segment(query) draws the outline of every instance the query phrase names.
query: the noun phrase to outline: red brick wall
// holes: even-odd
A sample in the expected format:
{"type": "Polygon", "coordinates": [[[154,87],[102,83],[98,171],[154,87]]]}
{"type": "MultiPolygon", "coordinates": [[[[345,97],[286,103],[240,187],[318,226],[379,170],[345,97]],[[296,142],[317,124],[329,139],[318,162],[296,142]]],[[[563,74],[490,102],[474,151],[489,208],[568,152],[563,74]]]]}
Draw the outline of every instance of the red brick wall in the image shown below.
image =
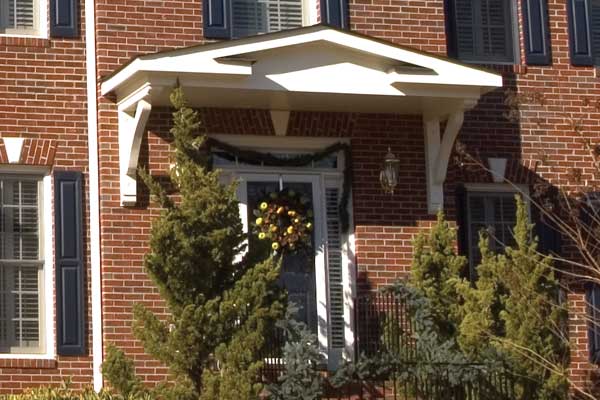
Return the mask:
{"type": "MultiPolygon", "coordinates": [[[[0,37],[0,137],[26,137],[20,163],[30,165],[44,165],[57,170],[75,170],[84,172],[84,201],[86,205],[85,220],[88,220],[87,172],[88,168],[85,46],[83,38],[85,30],[82,11],[81,19],[82,23],[80,37],[75,39],[47,39],[0,37]]],[[[28,387],[43,385],[57,385],[70,376],[75,387],[92,384],[91,359],[91,335],[87,341],[88,356],[78,357],[59,357],[55,360],[0,360],[0,393],[17,393],[28,387]]],[[[0,145],[0,164],[8,163],[3,146],[0,145]]],[[[87,331],[91,331],[90,307],[88,300],[87,331]]],[[[89,291],[89,255],[86,276],[89,291]]],[[[89,249],[89,236],[85,236],[85,247],[89,249]]],[[[79,7],[83,11],[83,0],[79,7]]],[[[45,306],[55,308],[52,303],[45,306]]],[[[55,335],[54,331],[45,334],[55,335]]]]}
{"type": "MultiPolygon", "coordinates": [[[[561,0],[549,0],[553,65],[544,67],[527,66],[524,61],[522,28],[520,29],[521,59],[516,65],[491,67],[502,73],[505,79],[505,88],[485,96],[475,110],[468,112],[460,137],[470,151],[476,152],[484,159],[490,156],[509,157],[513,166],[526,165],[517,181],[528,182],[528,169],[555,184],[569,185],[569,166],[581,166],[585,176],[590,176],[589,159],[566,124],[566,117],[581,118],[586,136],[597,135],[600,114],[583,107],[583,97],[599,97],[600,87],[595,68],[572,68],[569,60],[565,3],[561,0]],[[507,89],[521,92],[535,90],[544,92],[548,99],[546,107],[525,107],[517,122],[506,119],[505,93],[507,89]],[[543,159],[549,159],[554,165],[539,164],[543,159]]],[[[415,234],[431,226],[432,217],[426,214],[423,139],[420,118],[389,115],[292,113],[289,135],[329,135],[350,137],[353,148],[354,186],[353,198],[359,278],[364,287],[372,288],[389,283],[397,276],[407,274],[411,260],[411,242],[415,234]],[[396,195],[383,195],[378,184],[379,163],[389,146],[402,159],[402,179],[396,195]]],[[[101,176],[101,207],[105,342],[114,342],[135,356],[141,373],[149,380],[159,380],[166,371],[146,356],[131,335],[131,305],[137,301],[143,301],[157,311],[164,311],[162,303],[143,272],[142,261],[152,220],[158,211],[150,204],[140,187],[140,207],[122,208],[119,204],[119,177],[116,111],[113,102],[100,98],[99,121],[101,176]]],[[[100,77],[107,75],[136,55],[176,47],[200,43],[202,39],[202,18],[200,0],[158,2],[97,0],[98,73],[100,77]]],[[[446,53],[445,23],[443,0],[350,0],[350,21],[352,30],[442,55],[446,53]]],[[[204,110],[202,114],[210,132],[248,134],[272,133],[266,111],[204,110]]],[[[142,148],[142,163],[147,164],[153,173],[163,174],[168,167],[168,111],[161,110],[152,114],[148,136],[142,148]]],[[[584,376],[587,365],[581,320],[572,318],[569,326],[574,335],[573,358],[579,371],[574,376],[584,376]]],[[[454,216],[453,195],[455,183],[481,179],[459,169],[454,164],[450,167],[446,196],[447,213],[454,216]]],[[[568,298],[572,309],[581,311],[581,289],[568,298]]]]}

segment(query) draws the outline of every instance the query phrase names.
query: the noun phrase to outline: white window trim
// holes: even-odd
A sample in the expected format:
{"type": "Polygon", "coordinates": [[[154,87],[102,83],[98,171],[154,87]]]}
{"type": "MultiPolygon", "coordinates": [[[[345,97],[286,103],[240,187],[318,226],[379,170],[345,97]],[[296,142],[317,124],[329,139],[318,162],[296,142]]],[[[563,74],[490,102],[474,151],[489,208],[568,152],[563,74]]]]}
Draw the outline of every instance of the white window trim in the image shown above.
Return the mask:
{"type": "Polygon", "coordinates": [[[10,32],[5,32],[7,33],[0,32],[0,37],[32,38],[36,38],[45,39],[49,37],[48,34],[49,5],[48,0],[35,0],[37,4],[35,4],[36,10],[35,14],[35,18],[36,28],[29,33],[24,33],[17,30],[10,32]]]}
{"type": "Polygon", "coordinates": [[[319,0],[303,0],[302,4],[303,22],[303,26],[309,26],[314,25],[318,23],[318,14],[317,5],[319,0]]]}
{"type": "MultiPolygon", "coordinates": [[[[329,349],[328,345],[330,332],[328,324],[329,318],[327,274],[325,269],[326,265],[326,254],[322,251],[315,258],[315,262],[317,285],[317,308],[319,319],[325,320],[327,326],[323,330],[319,324],[318,337],[322,353],[327,361],[328,369],[336,370],[341,360],[352,360],[354,356],[354,335],[355,329],[354,312],[356,293],[355,248],[354,226],[352,216],[352,203],[350,199],[348,207],[350,217],[348,233],[341,235],[343,272],[342,280],[344,299],[345,345],[343,352],[336,349],[329,349]],[[325,308],[320,307],[322,298],[325,299],[325,308]]],[[[294,167],[287,168],[241,165],[219,166],[224,179],[232,179],[256,176],[279,175],[291,176],[308,182],[312,179],[317,179],[316,188],[321,194],[325,193],[325,188],[337,185],[341,190],[343,181],[344,155],[340,153],[338,157],[338,169],[294,167]]],[[[288,137],[217,134],[211,136],[223,142],[240,147],[265,152],[297,153],[318,151],[337,142],[350,143],[348,138],[298,137],[288,137]]],[[[240,211],[244,232],[248,232],[249,227],[245,192],[238,187],[238,195],[240,211]]],[[[318,214],[315,206],[315,217],[320,216],[321,241],[326,240],[324,205],[325,199],[323,195],[319,195],[321,209],[318,214]]],[[[325,244],[321,247],[326,248],[325,244]]]]}
{"type": "MultiPolygon", "coordinates": [[[[40,310],[40,319],[43,332],[41,332],[43,352],[37,353],[4,353],[0,354],[0,359],[52,360],[56,359],[54,323],[54,266],[53,259],[54,255],[53,251],[52,212],[52,182],[50,174],[44,174],[41,180],[42,193],[40,192],[42,207],[40,226],[40,231],[43,235],[42,248],[41,250],[44,255],[43,274],[43,284],[40,295],[43,300],[42,306],[40,310]]],[[[22,168],[12,168],[0,167],[0,174],[21,174],[26,173],[31,174],[40,173],[40,171],[46,169],[21,167],[22,168]]]]}

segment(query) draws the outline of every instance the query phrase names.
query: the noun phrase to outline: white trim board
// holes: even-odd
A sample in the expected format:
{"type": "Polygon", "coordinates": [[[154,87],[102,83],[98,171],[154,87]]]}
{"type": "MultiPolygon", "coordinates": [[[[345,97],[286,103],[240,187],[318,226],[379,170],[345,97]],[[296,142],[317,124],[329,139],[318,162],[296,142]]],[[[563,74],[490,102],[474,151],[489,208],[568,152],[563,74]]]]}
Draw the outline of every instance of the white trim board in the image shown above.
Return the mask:
{"type": "Polygon", "coordinates": [[[103,379],[101,371],[101,366],[103,359],[102,301],[100,239],[100,209],[99,178],[98,139],[97,79],[96,60],[96,21],[95,4],[94,0],[85,0],[85,13],[86,73],[87,113],[89,180],[89,231],[90,237],[91,307],[92,363],[93,385],[95,391],[99,392],[103,386],[103,379]]]}

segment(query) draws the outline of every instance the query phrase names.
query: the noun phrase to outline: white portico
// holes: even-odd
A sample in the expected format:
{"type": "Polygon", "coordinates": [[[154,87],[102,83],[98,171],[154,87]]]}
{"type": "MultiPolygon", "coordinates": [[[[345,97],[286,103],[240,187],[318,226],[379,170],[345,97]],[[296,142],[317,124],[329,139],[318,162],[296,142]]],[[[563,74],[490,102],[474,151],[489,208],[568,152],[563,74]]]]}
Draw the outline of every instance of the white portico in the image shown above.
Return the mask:
{"type": "Polygon", "coordinates": [[[315,111],[369,112],[422,115],[424,129],[427,177],[428,211],[434,213],[443,206],[443,189],[450,153],[463,121],[464,112],[474,107],[482,94],[502,86],[501,76],[423,52],[325,26],[317,25],[302,28],[230,41],[201,45],[141,56],[127,64],[104,80],[101,89],[103,96],[112,93],[116,96],[119,115],[119,133],[121,202],[124,206],[136,204],[136,171],[140,147],[147,120],[153,107],[169,105],[169,94],[178,81],[183,88],[190,104],[196,107],[257,108],[270,110],[275,131],[279,135],[285,135],[290,110],[315,111]],[[445,131],[440,133],[440,124],[444,121],[445,131]]]}

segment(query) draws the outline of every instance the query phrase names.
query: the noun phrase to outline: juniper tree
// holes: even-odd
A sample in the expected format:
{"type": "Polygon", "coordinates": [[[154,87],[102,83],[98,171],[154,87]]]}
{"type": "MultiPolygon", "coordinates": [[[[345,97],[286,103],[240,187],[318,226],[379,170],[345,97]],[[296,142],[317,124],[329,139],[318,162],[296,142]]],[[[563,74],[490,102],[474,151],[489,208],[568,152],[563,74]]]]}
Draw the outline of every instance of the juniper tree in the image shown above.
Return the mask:
{"type": "Polygon", "coordinates": [[[164,387],[160,396],[173,399],[238,400],[258,398],[261,388],[259,381],[260,359],[259,354],[271,325],[284,314],[281,297],[276,283],[279,275],[279,264],[271,258],[252,266],[248,257],[238,260],[244,249],[245,237],[239,215],[238,203],[235,197],[235,185],[224,185],[220,182],[219,173],[208,168],[208,157],[201,151],[204,138],[197,135],[200,123],[198,114],[186,105],[182,89],[176,88],[170,97],[175,110],[173,115],[174,165],[170,173],[170,179],[177,193],[176,197],[172,196],[144,170],[139,172],[154,198],[163,209],[153,224],[150,240],[150,250],[145,259],[145,266],[166,304],[169,316],[166,318],[138,303],[134,308],[134,334],[143,344],[146,351],[169,367],[175,383],[164,387]]]}
{"type": "Polygon", "coordinates": [[[564,333],[566,311],[559,301],[559,282],[555,276],[551,258],[540,254],[537,249],[538,241],[532,234],[533,225],[529,223],[526,207],[522,199],[517,195],[517,220],[514,230],[515,246],[506,248],[505,254],[491,254],[485,238],[481,241],[482,261],[478,268],[479,278],[474,287],[462,286],[461,291],[464,298],[463,312],[465,316],[460,326],[459,341],[465,351],[483,361],[493,353],[506,363],[515,375],[519,388],[518,399],[531,399],[557,400],[566,398],[568,385],[566,371],[568,348],[568,340],[564,333]]]}
{"type": "Polygon", "coordinates": [[[414,252],[410,280],[411,285],[421,291],[428,300],[433,313],[434,320],[440,334],[444,337],[452,336],[456,330],[459,302],[456,288],[461,279],[460,275],[466,265],[466,259],[462,256],[457,255],[455,244],[456,234],[445,219],[443,213],[439,211],[436,223],[428,234],[421,233],[414,241],[414,252]]]}

